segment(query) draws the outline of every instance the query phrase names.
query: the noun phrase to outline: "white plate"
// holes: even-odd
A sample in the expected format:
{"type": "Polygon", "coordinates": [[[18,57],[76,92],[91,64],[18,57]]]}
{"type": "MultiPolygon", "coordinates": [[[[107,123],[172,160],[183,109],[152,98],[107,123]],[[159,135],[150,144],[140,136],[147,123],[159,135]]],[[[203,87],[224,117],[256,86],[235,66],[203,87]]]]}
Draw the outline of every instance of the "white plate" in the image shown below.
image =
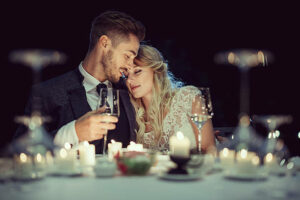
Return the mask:
{"type": "Polygon", "coordinates": [[[225,172],[224,175],[225,178],[235,180],[249,181],[253,181],[266,180],[268,178],[268,174],[267,173],[258,171],[259,172],[254,173],[250,173],[248,174],[244,173],[240,173],[232,171],[230,172],[225,172]]]}
{"type": "Polygon", "coordinates": [[[164,174],[157,176],[161,179],[171,181],[194,181],[202,178],[202,176],[198,174],[192,174],[182,175],[170,174],[164,173],[164,174]]]}

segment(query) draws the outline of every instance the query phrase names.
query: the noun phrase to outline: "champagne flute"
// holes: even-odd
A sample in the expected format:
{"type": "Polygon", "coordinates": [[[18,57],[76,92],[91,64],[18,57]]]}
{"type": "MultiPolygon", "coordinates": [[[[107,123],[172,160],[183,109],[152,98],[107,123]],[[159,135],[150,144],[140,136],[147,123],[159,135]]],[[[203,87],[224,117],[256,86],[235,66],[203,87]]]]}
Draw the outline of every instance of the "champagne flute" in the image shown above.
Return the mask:
{"type": "Polygon", "coordinates": [[[197,127],[199,131],[198,135],[196,135],[196,139],[198,143],[197,149],[199,153],[200,151],[201,153],[201,130],[204,125],[208,120],[212,118],[213,114],[213,111],[209,88],[201,87],[198,88],[199,94],[194,97],[192,104],[192,111],[190,117],[190,119],[194,122],[197,127]]]}
{"type": "MultiPolygon", "coordinates": [[[[108,88],[101,88],[100,91],[100,96],[97,107],[98,108],[105,106],[106,107],[105,111],[100,115],[107,115],[112,116],[119,117],[120,113],[119,104],[119,91],[118,89],[108,88]]],[[[106,153],[105,148],[106,148],[107,140],[107,134],[104,135],[103,150],[103,155],[107,154],[106,153]]]]}

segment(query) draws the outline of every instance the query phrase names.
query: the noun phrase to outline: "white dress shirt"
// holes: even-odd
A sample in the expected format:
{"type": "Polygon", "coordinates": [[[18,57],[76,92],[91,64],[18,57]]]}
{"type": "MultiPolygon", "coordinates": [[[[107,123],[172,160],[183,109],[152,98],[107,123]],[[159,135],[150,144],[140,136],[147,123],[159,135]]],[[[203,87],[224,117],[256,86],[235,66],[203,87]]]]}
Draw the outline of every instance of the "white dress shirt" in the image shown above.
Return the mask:
{"type": "MultiPolygon", "coordinates": [[[[87,72],[83,67],[81,62],[79,66],[79,70],[81,74],[82,74],[84,78],[82,83],[85,89],[88,103],[90,106],[92,110],[96,110],[99,100],[99,95],[96,89],[97,85],[101,82],[87,72]]],[[[77,120],[73,120],[62,127],[60,128],[54,138],[54,143],[57,145],[63,146],[67,142],[73,145],[78,145],[79,141],[75,128],[75,121],[77,120]]],[[[106,81],[102,84],[106,84],[108,88],[112,88],[112,84],[108,81],[106,81]]]]}

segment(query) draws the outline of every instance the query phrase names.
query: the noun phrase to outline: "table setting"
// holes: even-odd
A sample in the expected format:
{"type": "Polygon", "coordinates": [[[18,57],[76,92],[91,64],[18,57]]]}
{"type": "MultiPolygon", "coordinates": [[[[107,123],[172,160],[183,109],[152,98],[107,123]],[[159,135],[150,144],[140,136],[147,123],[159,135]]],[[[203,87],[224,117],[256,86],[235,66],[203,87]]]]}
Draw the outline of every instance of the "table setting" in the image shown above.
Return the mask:
{"type": "MultiPolygon", "coordinates": [[[[112,140],[108,141],[105,134],[104,139],[104,147],[101,154],[95,154],[95,145],[84,141],[75,146],[67,143],[62,146],[54,145],[43,129],[43,123],[48,120],[47,116],[41,116],[39,112],[32,113],[31,117],[17,117],[16,121],[29,127],[29,132],[23,137],[12,144],[9,157],[0,158],[0,191],[2,199],[32,199],[37,198],[50,199],[63,197],[76,199],[101,197],[115,199],[152,199],[156,198],[163,199],[193,198],[220,199],[300,199],[300,194],[297,187],[293,186],[287,187],[288,183],[299,184],[300,180],[300,157],[287,157],[285,145],[279,138],[278,126],[292,122],[292,118],[288,115],[258,115],[250,116],[249,111],[248,83],[247,78],[249,68],[261,65],[265,66],[272,57],[271,52],[236,50],[217,54],[216,59],[218,63],[225,63],[237,66],[244,77],[241,81],[241,99],[239,123],[230,139],[217,145],[215,151],[201,154],[201,134],[197,135],[196,149],[191,150],[191,143],[184,133],[179,131],[169,138],[169,149],[162,151],[155,149],[147,149],[140,144],[133,141],[126,147],[120,142],[112,140]],[[268,129],[268,138],[260,138],[251,126],[251,122],[263,123],[268,129]]],[[[38,77],[41,68],[52,62],[61,62],[65,55],[55,51],[17,51],[12,54],[12,60],[23,62],[30,66],[38,77]]],[[[195,97],[195,102],[202,102],[189,117],[197,127],[200,133],[204,124],[214,116],[209,88],[199,87],[200,95],[195,97]]],[[[106,94],[105,98],[98,102],[97,109],[105,104],[109,107],[101,114],[119,117],[119,91],[113,89],[109,90],[102,88],[99,95],[106,94]]]]}

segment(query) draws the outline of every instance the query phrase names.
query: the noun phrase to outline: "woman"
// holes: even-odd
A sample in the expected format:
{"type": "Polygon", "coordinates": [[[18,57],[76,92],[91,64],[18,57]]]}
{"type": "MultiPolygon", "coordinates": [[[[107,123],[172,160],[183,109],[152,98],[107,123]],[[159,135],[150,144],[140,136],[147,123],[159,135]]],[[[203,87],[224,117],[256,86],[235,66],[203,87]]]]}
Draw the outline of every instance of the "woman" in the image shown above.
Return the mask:
{"type": "MultiPolygon", "coordinates": [[[[169,137],[179,131],[181,131],[191,142],[191,149],[196,149],[197,145],[196,136],[198,136],[198,129],[189,117],[192,111],[194,97],[199,94],[199,93],[196,87],[190,86],[181,87],[182,83],[178,81],[175,81],[172,75],[168,70],[167,64],[159,51],[155,48],[148,45],[141,45],[137,56],[135,60],[135,66],[129,71],[126,83],[130,93],[132,103],[134,106],[136,113],[136,120],[138,125],[137,136],[137,142],[142,144],[147,148],[162,150],[165,150],[169,148],[169,137]]],[[[201,151],[206,152],[211,149],[215,149],[215,143],[212,123],[210,119],[205,124],[202,129],[201,151]]]]}

